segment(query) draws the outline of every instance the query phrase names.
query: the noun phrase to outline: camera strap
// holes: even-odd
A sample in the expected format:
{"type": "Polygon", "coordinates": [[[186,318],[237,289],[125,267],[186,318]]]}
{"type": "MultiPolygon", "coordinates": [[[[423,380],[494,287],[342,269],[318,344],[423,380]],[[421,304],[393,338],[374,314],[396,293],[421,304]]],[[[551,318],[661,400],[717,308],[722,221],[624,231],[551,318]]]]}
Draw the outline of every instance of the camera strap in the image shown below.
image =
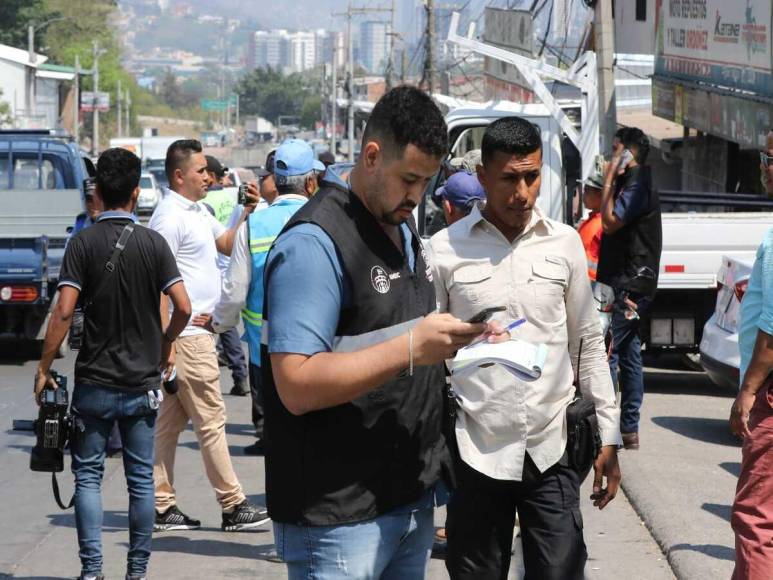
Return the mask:
{"type": "Polygon", "coordinates": [[[53,493],[55,500],[59,507],[63,510],[67,510],[74,505],[74,498],[75,496],[74,493],[68,505],[64,505],[61,499],[59,487],[58,482],[56,476],[56,472],[52,472],[52,485],[53,493]]]}
{"type": "Polygon", "coordinates": [[[112,273],[115,269],[115,265],[122,251],[125,249],[126,245],[134,230],[134,224],[130,222],[124,228],[115,246],[111,256],[105,265],[105,269],[112,273]]]}

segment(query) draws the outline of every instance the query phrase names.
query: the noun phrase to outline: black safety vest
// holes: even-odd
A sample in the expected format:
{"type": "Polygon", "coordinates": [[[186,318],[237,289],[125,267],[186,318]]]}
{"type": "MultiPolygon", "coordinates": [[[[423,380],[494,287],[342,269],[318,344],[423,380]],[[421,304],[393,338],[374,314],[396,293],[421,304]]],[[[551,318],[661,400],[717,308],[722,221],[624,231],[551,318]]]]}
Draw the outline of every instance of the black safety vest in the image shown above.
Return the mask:
{"type": "MultiPolygon", "coordinates": [[[[406,371],[363,396],[348,403],[298,416],[292,415],[279,400],[267,348],[263,344],[261,361],[265,417],[267,507],[272,520],[305,525],[331,525],[368,520],[417,500],[438,482],[451,461],[441,429],[444,379],[444,365],[416,366],[412,378],[406,371]]],[[[410,223],[416,260],[414,275],[406,259],[354,193],[328,185],[291,218],[284,231],[302,223],[316,223],[330,236],[336,247],[349,293],[340,315],[333,352],[351,352],[376,344],[406,332],[414,323],[437,308],[431,273],[412,219],[410,223]]],[[[264,301],[264,319],[270,333],[272,314],[264,301]]],[[[309,292],[314,292],[311,279],[309,292]]]]}
{"type": "Polygon", "coordinates": [[[652,188],[649,166],[631,168],[618,178],[616,185],[616,194],[636,183],[648,197],[647,207],[643,214],[613,234],[602,234],[597,275],[597,280],[615,288],[650,296],[654,295],[657,287],[662,246],[662,232],[661,213],[658,194],[652,188]]]}

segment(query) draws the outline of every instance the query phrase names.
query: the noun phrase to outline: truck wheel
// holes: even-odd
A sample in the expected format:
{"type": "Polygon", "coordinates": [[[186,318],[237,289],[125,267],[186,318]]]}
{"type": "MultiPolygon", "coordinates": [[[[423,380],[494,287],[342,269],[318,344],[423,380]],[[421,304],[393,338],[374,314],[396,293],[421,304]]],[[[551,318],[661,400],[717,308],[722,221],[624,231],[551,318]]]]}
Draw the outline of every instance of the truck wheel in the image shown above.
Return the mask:
{"type": "Polygon", "coordinates": [[[704,369],[700,363],[700,353],[684,353],[681,357],[681,362],[688,370],[698,372],[703,372],[704,369]]]}

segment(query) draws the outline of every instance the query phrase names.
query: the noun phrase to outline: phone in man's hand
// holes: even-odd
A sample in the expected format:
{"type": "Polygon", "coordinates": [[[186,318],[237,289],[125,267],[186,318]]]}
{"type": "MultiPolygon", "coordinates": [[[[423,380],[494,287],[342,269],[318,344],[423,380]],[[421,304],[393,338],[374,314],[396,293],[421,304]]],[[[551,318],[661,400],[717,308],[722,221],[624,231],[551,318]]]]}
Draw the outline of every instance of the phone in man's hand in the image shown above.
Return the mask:
{"type": "Polygon", "coordinates": [[[475,315],[466,322],[473,324],[481,323],[486,322],[490,319],[492,315],[498,312],[506,311],[506,306],[497,306],[495,307],[490,307],[482,310],[475,315]]]}

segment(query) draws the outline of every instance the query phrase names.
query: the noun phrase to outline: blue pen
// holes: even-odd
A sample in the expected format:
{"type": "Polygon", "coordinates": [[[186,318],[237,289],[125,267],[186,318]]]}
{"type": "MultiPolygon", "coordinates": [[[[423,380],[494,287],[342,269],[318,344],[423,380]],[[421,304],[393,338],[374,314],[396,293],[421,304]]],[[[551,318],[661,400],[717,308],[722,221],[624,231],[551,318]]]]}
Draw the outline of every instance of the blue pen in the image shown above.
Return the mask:
{"type": "Polygon", "coordinates": [[[526,322],[526,318],[522,318],[516,321],[515,321],[508,325],[505,329],[506,332],[509,332],[513,330],[526,322]]]}
{"type": "MultiPolygon", "coordinates": [[[[526,322],[526,318],[522,318],[511,323],[504,329],[503,333],[506,332],[508,333],[526,322]]],[[[480,343],[486,342],[487,339],[478,339],[469,344],[468,347],[476,345],[480,343]]]]}

